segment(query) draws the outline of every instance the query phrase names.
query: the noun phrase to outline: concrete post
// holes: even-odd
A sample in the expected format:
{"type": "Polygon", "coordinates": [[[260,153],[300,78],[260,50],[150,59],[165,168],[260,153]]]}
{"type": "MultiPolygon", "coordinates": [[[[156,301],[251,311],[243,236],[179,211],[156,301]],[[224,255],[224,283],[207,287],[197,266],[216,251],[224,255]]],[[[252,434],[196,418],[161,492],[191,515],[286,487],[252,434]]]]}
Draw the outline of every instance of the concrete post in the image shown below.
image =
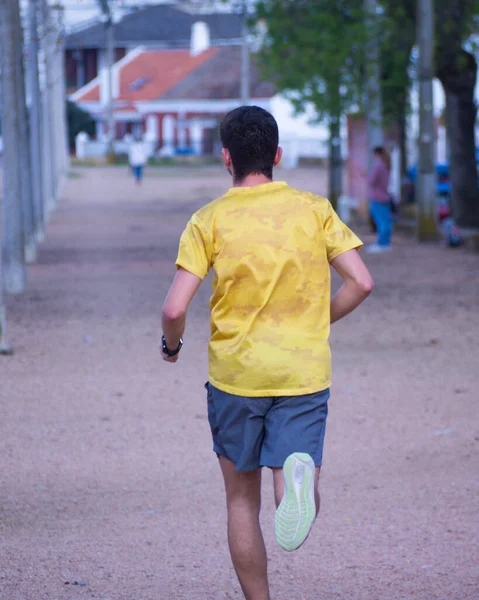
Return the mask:
{"type": "Polygon", "coordinates": [[[1,110],[3,137],[3,241],[4,246],[3,259],[4,289],[9,293],[20,293],[24,290],[26,283],[26,273],[24,261],[24,227],[21,198],[21,165],[18,159],[22,149],[20,141],[19,87],[17,81],[19,72],[18,63],[21,58],[18,48],[19,39],[11,33],[16,31],[16,20],[15,11],[19,9],[16,1],[0,2],[0,39],[1,91],[2,95],[1,110]]]}
{"type": "Polygon", "coordinates": [[[28,69],[28,80],[30,95],[30,149],[32,169],[32,178],[34,209],[35,231],[37,241],[42,241],[44,236],[44,200],[43,196],[44,192],[41,139],[41,100],[38,65],[38,30],[37,7],[37,0],[30,0],[28,16],[29,38],[28,69]]]}
{"type": "Polygon", "coordinates": [[[26,104],[25,69],[24,60],[24,38],[20,15],[19,0],[11,0],[14,16],[14,24],[13,35],[15,39],[15,55],[17,73],[16,82],[18,88],[16,109],[19,115],[19,137],[20,151],[16,159],[20,163],[21,177],[21,200],[22,206],[24,243],[25,249],[24,258],[27,263],[35,262],[37,253],[36,245],[33,192],[32,179],[32,170],[30,148],[30,136],[29,117],[26,104]]]}

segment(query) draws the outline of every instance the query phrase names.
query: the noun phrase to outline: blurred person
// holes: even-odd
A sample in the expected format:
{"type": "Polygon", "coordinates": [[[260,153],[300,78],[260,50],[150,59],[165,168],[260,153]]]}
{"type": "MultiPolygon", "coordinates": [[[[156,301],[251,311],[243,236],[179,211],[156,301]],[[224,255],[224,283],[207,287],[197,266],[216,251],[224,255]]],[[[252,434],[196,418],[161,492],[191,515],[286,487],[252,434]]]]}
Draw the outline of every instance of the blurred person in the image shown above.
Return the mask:
{"type": "Polygon", "coordinates": [[[129,159],[129,164],[132,170],[135,179],[138,185],[142,183],[144,167],[148,159],[147,151],[143,140],[139,137],[135,137],[129,147],[128,157],[129,159]]]}
{"type": "Polygon", "coordinates": [[[365,252],[372,253],[379,253],[391,251],[392,222],[392,204],[389,188],[391,164],[391,160],[389,154],[385,148],[379,146],[373,149],[373,163],[369,174],[367,175],[369,207],[371,217],[378,235],[377,242],[367,247],[365,252]]]}
{"type": "Polygon", "coordinates": [[[215,450],[223,476],[226,494],[228,539],[232,560],[246,600],[269,600],[266,551],[259,521],[262,467],[272,468],[276,506],[275,537],[282,548],[292,552],[305,542],[319,510],[319,483],[331,378],[329,338],[330,325],[350,313],[369,295],[374,283],[357,250],[363,243],[339,218],[327,199],[289,187],[285,181],[273,181],[273,168],[281,161],[282,151],[278,144],[278,127],[272,115],[258,106],[243,106],[227,114],[220,127],[223,161],[234,185],[221,197],[194,213],[180,239],[176,274],[162,309],[162,358],[172,364],[179,359],[188,305],[211,268],[214,272],[207,392],[208,416],[215,450]],[[345,281],[335,296],[330,298],[331,265],[345,281]]]}

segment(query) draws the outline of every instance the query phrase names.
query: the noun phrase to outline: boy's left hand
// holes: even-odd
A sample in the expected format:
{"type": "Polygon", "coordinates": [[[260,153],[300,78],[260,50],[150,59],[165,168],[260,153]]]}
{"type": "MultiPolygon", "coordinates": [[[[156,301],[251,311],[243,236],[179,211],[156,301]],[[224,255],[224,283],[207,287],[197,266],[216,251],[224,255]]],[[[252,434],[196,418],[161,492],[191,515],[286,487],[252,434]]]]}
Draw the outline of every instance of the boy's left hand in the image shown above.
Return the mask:
{"type": "Polygon", "coordinates": [[[177,362],[179,358],[179,354],[178,354],[174,356],[173,357],[169,356],[163,352],[162,353],[162,359],[166,362],[171,363],[175,363],[177,362]]]}

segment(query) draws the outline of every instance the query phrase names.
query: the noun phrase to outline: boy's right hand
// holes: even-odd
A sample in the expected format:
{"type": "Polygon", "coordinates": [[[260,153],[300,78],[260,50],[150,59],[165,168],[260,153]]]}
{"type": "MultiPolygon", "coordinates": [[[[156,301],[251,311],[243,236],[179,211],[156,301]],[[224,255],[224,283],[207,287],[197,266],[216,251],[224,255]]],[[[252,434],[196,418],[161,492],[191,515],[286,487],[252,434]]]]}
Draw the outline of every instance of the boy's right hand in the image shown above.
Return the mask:
{"type": "Polygon", "coordinates": [[[344,284],[331,301],[330,312],[330,317],[331,323],[335,322],[347,315],[360,305],[369,295],[373,289],[374,283],[368,269],[362,260],[357,250],[350,250],[334,258],[331,265],[344,280],[344,284]]]}

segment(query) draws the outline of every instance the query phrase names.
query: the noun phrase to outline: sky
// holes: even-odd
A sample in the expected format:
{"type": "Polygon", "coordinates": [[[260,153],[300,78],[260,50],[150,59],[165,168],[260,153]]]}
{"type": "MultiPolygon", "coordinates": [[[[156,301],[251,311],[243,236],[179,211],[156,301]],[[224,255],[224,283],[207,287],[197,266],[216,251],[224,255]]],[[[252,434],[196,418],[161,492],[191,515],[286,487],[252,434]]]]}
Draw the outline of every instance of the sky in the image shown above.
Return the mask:
{"type": "MultiPolygon", "coordinates": [[[[80,26],[83,22],[87,22],[93,19],[99,18],[101,12],[99,8],[98,0],[59,0],[65,9],[65,24],[67,28],[71,27],[80,26]]],[[[110,0],[110,6],[115,9],[118,15],[121,14],[122,9],[126,9],[132,7],[140,7],[150,4],[175,3],[174,0],[110,0]]],[[[224,3],[217,0],[191,0],[203,5],[210,5],[212,6],[219,5],[224,7],[224,3]]]]}

